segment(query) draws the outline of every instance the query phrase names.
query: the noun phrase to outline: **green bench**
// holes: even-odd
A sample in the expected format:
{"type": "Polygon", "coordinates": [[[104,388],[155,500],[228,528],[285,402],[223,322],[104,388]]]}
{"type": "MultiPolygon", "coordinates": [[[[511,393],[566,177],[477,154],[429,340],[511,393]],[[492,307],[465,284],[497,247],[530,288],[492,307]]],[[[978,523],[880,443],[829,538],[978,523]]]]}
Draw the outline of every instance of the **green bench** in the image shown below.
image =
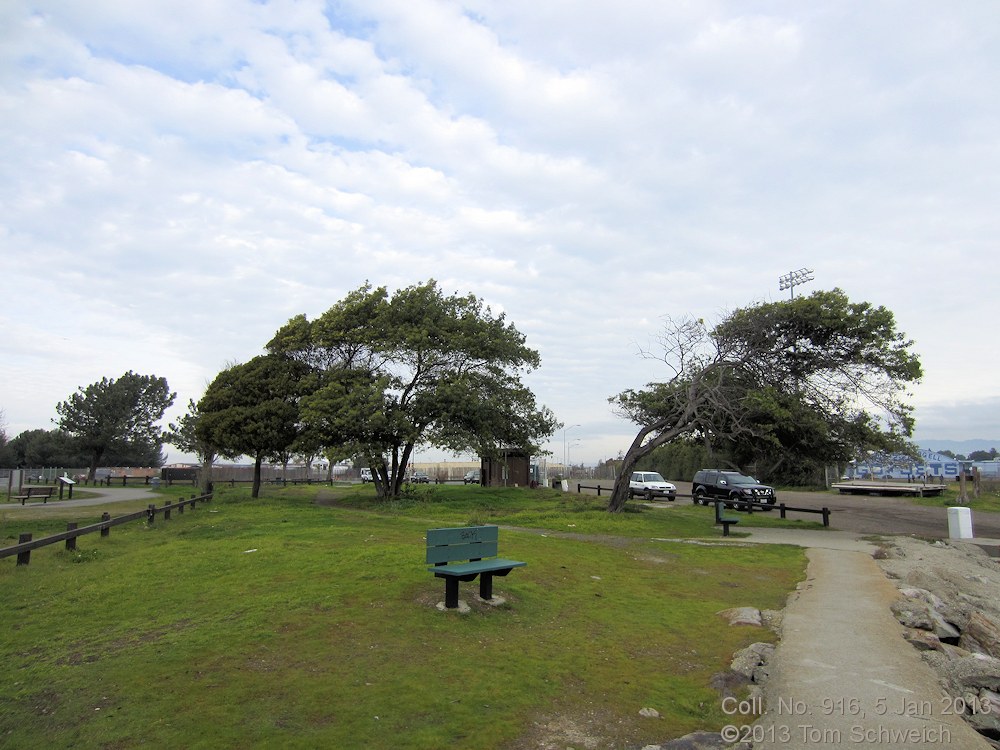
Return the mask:
{"type": "Polygon", "coordinates": [[[723,526],[723,536],[729,537],[730,533],[730,526],[739,523],[739,519],[734,517],[727,517],[722,515],[722,509],[724,502],[721,500],[716,500],[714,504],[715,506],[715,524],[723,526]]]}
{"type": "Polygon", "coordinates": [[[487,601],[492,599],[493,576],[506,576],[513,568],[526,566],[526,562],[517,561],[496,557],[498,550],[498,526],[473,526],[466,527],[430,529],[426,534],[426,562],[432,566],[428,568],[436,577],[445,579],[445,607],[451,610],[458,607],[459,581],[471,581],[480,576],[480,597],[487,601]]]}
{"type": "Polygon", "coordinates": [[[13,500],[20,500],[23,506],[27,500],[37,499],[41,498],[47,504],[47,500],[52,497],[55,491],[55,487],[24,487],[21,494],[14,496],[13,500]]]}

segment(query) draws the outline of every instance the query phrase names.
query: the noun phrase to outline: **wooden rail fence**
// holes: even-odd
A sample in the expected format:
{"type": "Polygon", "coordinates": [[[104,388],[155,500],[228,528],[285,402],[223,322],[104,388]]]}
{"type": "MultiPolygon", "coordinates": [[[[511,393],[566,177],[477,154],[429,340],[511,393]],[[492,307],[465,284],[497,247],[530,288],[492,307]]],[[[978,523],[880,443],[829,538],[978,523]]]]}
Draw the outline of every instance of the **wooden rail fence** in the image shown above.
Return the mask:
{"type": "Polygon", "coordinates": [[[176,509],[178,513],[183,514],[186,506],[195,509],[198,502],[209,502],[212,498],[212,493],[202,495],[167,503],[160,507],[150,503],[146,509],[113,518],[107,511],[102,516],[102,520],[96,523],[81,527],[75,522],[68,522],[66,531],[33,540],[31,533],[19,533],[18,544],[0,549],[0,558],[17,555],[17,565],[29,565],[31,551],[38,548],[65,541],[65,550],[75,550],[77,538],[85,534],[99,532],[103,538],[109,536],[111,527],[138,520],[145,519],[149,524],[153,524],[158,513],[166,520],[171,519],[171,512],[176,509]]]}
{"type": "MultiPolygon", "coordinates": [[[[808,508],[789,506],[784,503],[778,503],[773,505],[748,501],[733,501],[723,500],[726,504],[730,504],[737,509],[743,509],[753,514],[755,509],[763,511],[775,508],[779,510],[781,519],[787,519],[786,511],[820,514],[823,516],[823,527],[829,527],[831,510],[826,507],[818,508],[808,508]]],[[[578,494],[582,494],[582,490],[596,490],[599,497],[603,491],[612,494],[613,488],[609,487],[603,487],[599,485],[589,486],[578,484],[577,489],[578,494]]],[[[688,498],[694,500],[694,496],[689,494],[683,494],[677,493],[676,498],[688,498]]]]}

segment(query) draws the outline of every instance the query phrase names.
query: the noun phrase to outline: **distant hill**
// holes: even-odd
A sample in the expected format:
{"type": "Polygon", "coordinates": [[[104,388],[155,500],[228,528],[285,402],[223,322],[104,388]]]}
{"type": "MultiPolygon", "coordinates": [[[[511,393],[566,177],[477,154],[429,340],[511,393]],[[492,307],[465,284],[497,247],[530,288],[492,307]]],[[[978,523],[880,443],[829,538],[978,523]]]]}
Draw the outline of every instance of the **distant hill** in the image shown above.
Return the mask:
{"type": "Polygon", "coordinates": [[[922,438],[916,441],[920,448],[937,452],[946,450],[956,454],[968,456],[971,452],[981,450],[988,451],[993,448],[1000,450],[1000,439],[994,440],[979,439],[961,440],[938,440],[922,438]]]}

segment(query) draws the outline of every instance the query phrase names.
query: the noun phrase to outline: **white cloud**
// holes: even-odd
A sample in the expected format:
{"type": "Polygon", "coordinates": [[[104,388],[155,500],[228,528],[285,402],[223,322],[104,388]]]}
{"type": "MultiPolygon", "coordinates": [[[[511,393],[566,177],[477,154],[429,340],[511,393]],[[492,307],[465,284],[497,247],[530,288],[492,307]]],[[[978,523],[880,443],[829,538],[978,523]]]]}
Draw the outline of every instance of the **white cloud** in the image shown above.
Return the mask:
{"type": "Polygon", "coordinates": [[[918,421],[960,431],[946,415],[975,413],[977,431],[1000,435],[998,358],[990,333],[997,282],[988,263],[997,232],[1000,106],[995,101],[998,23],[992,3],[912,3],[903,16],[891,2],[840,5],[626,2],[611,4],[385,0],[340,3],[227,1],[218,3],[8,3],[0,12],[0,34],[8,62],[0,68],[0,239],[4,256],[6,354],[0,363],[0,391],[10,432],[48,425],[56,404],[82,385],[132,369],[165,376],[179,392],[177,413],[226,362],[249,359],[292,314],[317,315],[365,280],[396,287],[435,277],[453,291],[474,293],[507,314],[543,356],[531,385],[566,424],[580,423],[574,456],[594,460],[626,448],[632,427],[612,416],[607,397],[663,375],[635,353],[670,315],[708,318],[757,300],[781,298],[776,277],[801,266],[816,270],[812,288],[833,287],[891,309],[923,358],[926,377],[914,394],[918,421]]]}

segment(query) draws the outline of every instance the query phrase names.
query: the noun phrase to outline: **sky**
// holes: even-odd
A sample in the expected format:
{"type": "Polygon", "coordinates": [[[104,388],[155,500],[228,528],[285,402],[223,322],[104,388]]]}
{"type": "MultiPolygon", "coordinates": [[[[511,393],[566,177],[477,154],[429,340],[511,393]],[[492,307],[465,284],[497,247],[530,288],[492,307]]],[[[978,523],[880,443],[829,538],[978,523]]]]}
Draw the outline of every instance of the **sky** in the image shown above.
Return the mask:
{"type": "MultiPolygon", "coordinates": [[[[0,405],[7,435],[54,426],[55,406],[83,386],[130,371],[165,377],[178,396],[164,423],[181,416],[221,369],[257,355],[278,328],[298,313],[316,317],[366,281],[393,290],[435,278],[445,293],[474,294],[516,326],[542,361],[524,380],[564,425],[547,446],[555,459],[592,464],[625,451],[637,428],[614,413],[609,397],[670,376],[662,362],[639,356],[671,320],[691,316],[712,322],[736,308],[789,297],[778,278],[801,268],[814,272],[795,294],[833,288],[892,311],[922,361],[925,377],[912,391],[917,441],[984,439],[1000,446],[1000,342],[995,251],[1000,231],[1000,19],[995,1],[801,1],[513,0],[5,1],[0,8],[0,405]]],[[[168,462],[185,457],[166,445],[168,462]]]]}

